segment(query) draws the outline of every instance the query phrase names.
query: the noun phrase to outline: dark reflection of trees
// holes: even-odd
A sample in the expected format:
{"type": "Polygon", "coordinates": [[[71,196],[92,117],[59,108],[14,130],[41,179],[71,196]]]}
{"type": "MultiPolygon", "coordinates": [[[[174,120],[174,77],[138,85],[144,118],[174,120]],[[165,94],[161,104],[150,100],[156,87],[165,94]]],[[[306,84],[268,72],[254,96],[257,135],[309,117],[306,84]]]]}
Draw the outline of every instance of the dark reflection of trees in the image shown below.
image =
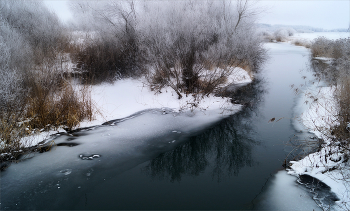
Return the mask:
{"type": "Polygon", "coordinates": [[[143,170],[153,178],[164,179],[168,179],[171,181],[180,181],[183,175],[197,176],[205,171],[211,165],[212,177],[219,182],[226,176],[238,175],[240,169],[246,166],[252,166],[254,162],[251,155],[252,145],[259,143],[254,140],[254,128],[252,118],[255,115],[262,97],[265,92],[263,88],[263,80],[256,79],[254,83],[238,89],[233,93],[226,93],[226,95],[231,95],[235,101],[245,104],[244,109],[238,113],[220,122],[220,123],[198,135],[190,138],[191,139],[173,150],[161,154],[152,160],[143,170]]]}

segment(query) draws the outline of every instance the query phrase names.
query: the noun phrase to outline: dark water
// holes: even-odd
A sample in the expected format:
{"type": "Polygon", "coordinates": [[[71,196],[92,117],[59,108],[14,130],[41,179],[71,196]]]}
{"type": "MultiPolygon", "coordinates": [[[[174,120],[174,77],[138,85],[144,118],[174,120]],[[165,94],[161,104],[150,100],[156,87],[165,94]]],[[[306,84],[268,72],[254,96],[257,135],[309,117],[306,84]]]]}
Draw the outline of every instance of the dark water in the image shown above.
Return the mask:
{"type": "Polygon", "coordinates": [[[234,100],[245,106],[241,111],[225,119],[210,117],[195,119],[189,114],[177,114],[167,110],[147,111],[138,116],[119,123],[114,126],[101,126],[88,131],[82,131],[69,135],[62,135],[55,140],[57,146],[49,152],[32,155],[28,159],[16,164],[12,164],[1,176],[1,209],[32,209],[55,210],[73,209],[86,210],[155,209],[238,210],[242,209],[291,210],[307,210],[318,209],[307,190],[296,182],[296,178],[276,172],[281,171],[286,158],[291,159],[299,152],[290,153],[294,148],[295,140],[313,135],[295,131],[295,113],[293,109],[297,97],[289,85],[306,83],[302,76],[311,77],[311,72],[304,71],[309,59],[307,50],[303,48],[281,43],[266,45],[269,50],[270,58],[253,83],[238,89],[234,94],[234,100]]]}

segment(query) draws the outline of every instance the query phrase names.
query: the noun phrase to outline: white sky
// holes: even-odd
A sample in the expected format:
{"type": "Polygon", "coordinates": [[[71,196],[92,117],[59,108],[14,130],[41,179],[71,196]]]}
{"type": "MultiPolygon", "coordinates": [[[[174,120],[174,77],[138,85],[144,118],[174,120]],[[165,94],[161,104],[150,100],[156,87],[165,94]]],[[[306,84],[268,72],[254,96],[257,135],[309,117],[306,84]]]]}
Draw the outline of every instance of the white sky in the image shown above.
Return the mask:
{"type": "MultiPolygon", "coordinates": [[[[266,12],[262,14],[259,21],[260,23],[275,24],[298,25],[303,25],[328,29],[343,28],[349,28],[350,24],[350,0],[260,0],[259,5],[266,8],[266,12]]],[[[45,4],[59,16],[64,23],[72,19],[72,14],[70,11],[67,2],[70,0],[44,0],[45,4]]]]}
{"type": "Polygon", "coordinates": [[[349,0],[278,0],[263,0],[259,3],[269,8],[265,14],[261,15],[260,23],[276,24],[297,25],[303,25],[322,28],[327,29],[344,28],[348,29],[350,22],[350,5],[349,0]]]}

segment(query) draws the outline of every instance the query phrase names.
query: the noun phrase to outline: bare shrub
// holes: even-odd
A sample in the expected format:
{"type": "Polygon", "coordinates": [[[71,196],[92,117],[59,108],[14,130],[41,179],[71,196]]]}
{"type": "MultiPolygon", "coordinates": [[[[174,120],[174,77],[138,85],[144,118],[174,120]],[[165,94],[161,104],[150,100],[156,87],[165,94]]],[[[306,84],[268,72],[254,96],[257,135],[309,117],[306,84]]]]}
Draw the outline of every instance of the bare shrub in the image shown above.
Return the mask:
{"type": "Polygon", "coordinates": [[[194,93],[204,95],[211,93],[223,83],[230,74],[231,67],[248,66],[252,70],[256,69],[263,59],[264,51],[261,45],[261,39],[255,35],[255,29],[252,25],[254,21],[250,19],[253,15],[248,7],[247,1],[237,1],[237,10],[232,10],[225,8],[225,3],[213,2],[195,3],[187,2],[183,2],[170,6],[165,1],[164,5],[146,5],[147,9],[142,16],[146,18],[140,28],[140,34],[147,35],[142,37],[141,41],[142,47],[146,53],[146,61],[152,66],[156,67],[150,72],[151,78],[162,83],[158,88],[169,86],[177,92],[179,98],[182,97],[180,93],[194,93]],[[158,80],[165,75],[165,80],[158,80]],[[235,25],[235,28],[230,28],[229,25],[235,25]],[[248,13],[243,15],[244,11],[248,13]]]}
{"type": "Polygon", "coordinates": [[[91,78],[94,83],[100,83],[104,81],[113,82],[116,78],[125,77],[137,77],[144,73],[143,62],[142,56],[140,50],[138,35],[136,29],[136,21],[135,23],[136,14],[133,1],[111,1],[107,2],[82,2],[72,3],[72,7],[75,11],[81,23],[86,30],[95,35],[84,39],[84,43],[79,46],[79,51],[73,54],[74,60],[78,65],[78,68],[88,73],[88,78],[91,78]],[[90,20],[87,24],[85,20],[90,20]]]}
{"type": "Polygon", "coordinates": [[[332,44],[332,41],[327,39],[328,38],[322,37],[317,37],[313,42],[311,46],[311,52],[313,57],[327,57],[332,58],[332,54],[333,48],[331,44],[332,44]]]}
{"type": "Polygon", "coordinates": [[[0,72],[1,76],[0,81],[1,85],[0,90],[0,153],[6,153],[11,156],[5,159],[13,159],[14,153],[20,154],[19,151],[24,145],[22,138],[39,130],[54,129],[61,127],[71,128],[76,126],[84,119],[91,119],[93,115],[92,105],[88,89],[74,90],[68,79],[63,77],[62,70],[62,56],[69,48],[68,44],[69,38],[64,32],[64,28],[60,24],[57,17],[46,8],[44,7],[43,3],[38,1],[10,0],[5,0],[0,2],[0,72]]]}
{"type": "Polygon", "coordinates": [[[48,93],[45,89],[38,84],[36,88],[37,93],[35,94],[35,98],[29,99],[28,106],[26,110],[26,118],[30,120],[30,126],[33,128],[37,128],[54,129],[60,126],[63,126],[71,129],[78,125],[82,120],[87,119],[92,120],[92,114],[91,102],[87,96],[84,96],[82,101],[79,99],[76,93],[73,88],[70,84],[64,84],[61,88],[61,90],[54,93],[48,93]]]}
{"type": "Polygon", "coordinates": [[[311,42],[305,39],[296,39],[295,41],[294,39],[292,43],[297,46],[303,46],[307,48],[310,48],[311,46],[311,42]]]}
{"type": "Polygon", "coordinates": [[[140,66],[140,62],[136,61],[138,56],[135,48],[128,46],[128,44],[112,38],[107,39],[93,38],[93,39],[85,41],[83,45],[76,45],[75,50],[71,50],[73,61],[78,69],[83,72],[85,76],[90,82],[95,84],[103,82],[113,82],[118,77],[132,77],[137,76],[141,68],[140,66]]]}
{"type": "Polygon", "coordinates": [[[275,38],[273,34],[273,33],[270,32],[266,30],[260,30],[258,33],[259,36],[263,37],[264,40],[268,42],[272,42],[275,38]]]}
{"type": "Polygon", "coordinates": [[[288,30],[283,28],[284,29],[280,29],[274,32],[274,34],[276,41],[281,42],[287,41],[287,39],[290,35],[289,31],[288,30]]]}

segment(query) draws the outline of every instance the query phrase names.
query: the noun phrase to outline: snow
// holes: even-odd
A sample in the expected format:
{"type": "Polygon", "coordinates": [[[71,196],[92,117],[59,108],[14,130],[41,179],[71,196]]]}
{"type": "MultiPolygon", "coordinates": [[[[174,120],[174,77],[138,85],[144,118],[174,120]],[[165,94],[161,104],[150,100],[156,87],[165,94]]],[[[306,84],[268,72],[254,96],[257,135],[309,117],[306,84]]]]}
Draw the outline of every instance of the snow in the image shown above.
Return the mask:
{"type": "Polygon", "coordinates": [[[310,104],[307,110],[301,114],[300,118],[303,124],[307,127],[309,131],[313,133],[317,136],[323,139],[327,139],[323,131],[326,131],[336,124],[337,105],[335,100],[333,97],[335,91],[335,87],[322,87],[314,86],[309,89],[304,95],[301,99],[301,103],[310,104]]]}
{"type": "Polygon", "coordinates": [[[21,138],[21,142],[23,145],[23,147],[29,147],[34,146],[38,144],[44,140],[45,140],[49,139],[51,135],[61,132],[66,132],[64,129],[60,128],[56,129],[58,130],[44,131],[39,133],[35,133],[31,135],[21,138]]]}
{"type": "Polygon", "coordinates": [[[325,63],[330,64],[335,60],[333,58],[321,57],[313,57],[313,59],[320,60],[324,62],[325,63]]]}

